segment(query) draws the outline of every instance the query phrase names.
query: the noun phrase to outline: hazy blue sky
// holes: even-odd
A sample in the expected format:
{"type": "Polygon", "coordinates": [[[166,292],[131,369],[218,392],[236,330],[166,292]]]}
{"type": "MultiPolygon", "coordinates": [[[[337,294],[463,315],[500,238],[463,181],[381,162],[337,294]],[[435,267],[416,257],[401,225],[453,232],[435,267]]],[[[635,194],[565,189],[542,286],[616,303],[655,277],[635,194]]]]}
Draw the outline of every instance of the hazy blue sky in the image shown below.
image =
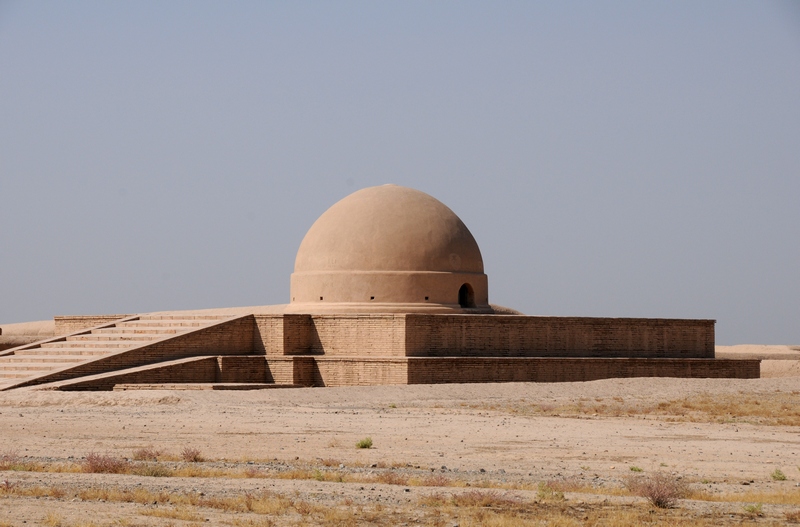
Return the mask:
{"type": "Polygon", "coordinates": [[[326,207],[359,188],[387,183],[416,187],[443,201],[465,221],[480,245],[489,279],[490,301],[539,315],[717,318],[717,343],[800,344],[800,2],[667,1],[663,2],[312,2],[0,1],[0,323],[44,319],[61,314],[93,314],[287,303],[295,253],[305,232],[326,207]]]}

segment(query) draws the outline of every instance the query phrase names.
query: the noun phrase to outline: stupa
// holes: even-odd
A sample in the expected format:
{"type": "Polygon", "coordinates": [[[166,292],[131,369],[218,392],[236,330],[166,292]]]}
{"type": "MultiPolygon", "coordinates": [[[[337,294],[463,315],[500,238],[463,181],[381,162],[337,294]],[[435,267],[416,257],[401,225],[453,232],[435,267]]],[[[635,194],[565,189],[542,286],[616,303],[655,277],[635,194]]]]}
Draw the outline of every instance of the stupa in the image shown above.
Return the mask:
{"type": "MultiPolygon", "coordinates": [[[[392,185],[361,189],[334,204],[313,224],[299,246],[290,285],[290,303],[281,305],[123,315],[61,316],[52,320],[52,335],[43,335],[41,322],[35,325],[39,340],[0,352],[0,390],[34,386],[51,389],[88,390],[167,388],[179,389],[250,389],[279,387],[433,383],[584,381],[616,377],[709,377],[758,378],[761,361],[714,358],[714,320],[526,316],[514,310],[490,304],[488,282],[478,244],[464,223],[445,204],[418,190],[392,185]]],[[[20,327],[12,332],[19,343],[20,327]]]]}

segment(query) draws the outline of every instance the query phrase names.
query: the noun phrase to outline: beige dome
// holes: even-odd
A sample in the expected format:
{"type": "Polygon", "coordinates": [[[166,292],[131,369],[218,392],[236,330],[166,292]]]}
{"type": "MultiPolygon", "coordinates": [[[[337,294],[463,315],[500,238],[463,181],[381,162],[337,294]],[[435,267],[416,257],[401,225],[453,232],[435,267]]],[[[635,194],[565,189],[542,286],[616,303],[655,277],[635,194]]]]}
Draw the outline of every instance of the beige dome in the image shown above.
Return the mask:
{"type": "Polygon", "coordinates": [[[310,228],[299,248],[291,281],[291,302],[289,312],[482,312],[489,312],[487,278],[483,271],[483,262],[477,243],[463,222],[446,206],[431,196],[413,189],[392,185],[385,185],[360,190],[346,197],[329,208],[310,228]]]}

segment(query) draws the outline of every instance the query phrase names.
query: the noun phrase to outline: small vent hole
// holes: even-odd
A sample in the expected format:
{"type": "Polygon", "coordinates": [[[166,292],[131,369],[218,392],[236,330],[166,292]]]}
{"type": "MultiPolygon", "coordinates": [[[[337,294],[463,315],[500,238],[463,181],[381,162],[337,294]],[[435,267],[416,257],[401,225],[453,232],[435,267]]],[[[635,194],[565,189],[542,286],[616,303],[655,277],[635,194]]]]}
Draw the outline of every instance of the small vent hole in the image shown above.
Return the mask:
{"type": "Polygon", "coordinates": [[[321,301],[324,299],[322,298],[324,297],[320,296],[319,299],[321,301]]]}
{"type": "Polygon", "coordinates": [[[374,300],[374,298],[376,297],[372,296],[371,295],[370,300],[374,300]]]}
{"type": "Polygon", "coordinates": [[[429,299],[429,297],[427,296],[425,296],[425,300],[428,301],[429,299]]]}

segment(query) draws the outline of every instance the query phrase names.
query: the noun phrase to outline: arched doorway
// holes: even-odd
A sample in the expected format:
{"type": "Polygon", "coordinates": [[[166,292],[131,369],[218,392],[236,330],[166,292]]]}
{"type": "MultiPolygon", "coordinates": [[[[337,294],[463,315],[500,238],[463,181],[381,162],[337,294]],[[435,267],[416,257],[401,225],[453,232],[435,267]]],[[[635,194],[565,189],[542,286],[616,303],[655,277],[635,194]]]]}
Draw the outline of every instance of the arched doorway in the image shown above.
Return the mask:
{"type": "Polygon", "coordinates": [[[467,282],[460,287],[458,294],[458,300],[460,307],[465,308],[472,308],[476,307],[473,289],[467,282]]]}

